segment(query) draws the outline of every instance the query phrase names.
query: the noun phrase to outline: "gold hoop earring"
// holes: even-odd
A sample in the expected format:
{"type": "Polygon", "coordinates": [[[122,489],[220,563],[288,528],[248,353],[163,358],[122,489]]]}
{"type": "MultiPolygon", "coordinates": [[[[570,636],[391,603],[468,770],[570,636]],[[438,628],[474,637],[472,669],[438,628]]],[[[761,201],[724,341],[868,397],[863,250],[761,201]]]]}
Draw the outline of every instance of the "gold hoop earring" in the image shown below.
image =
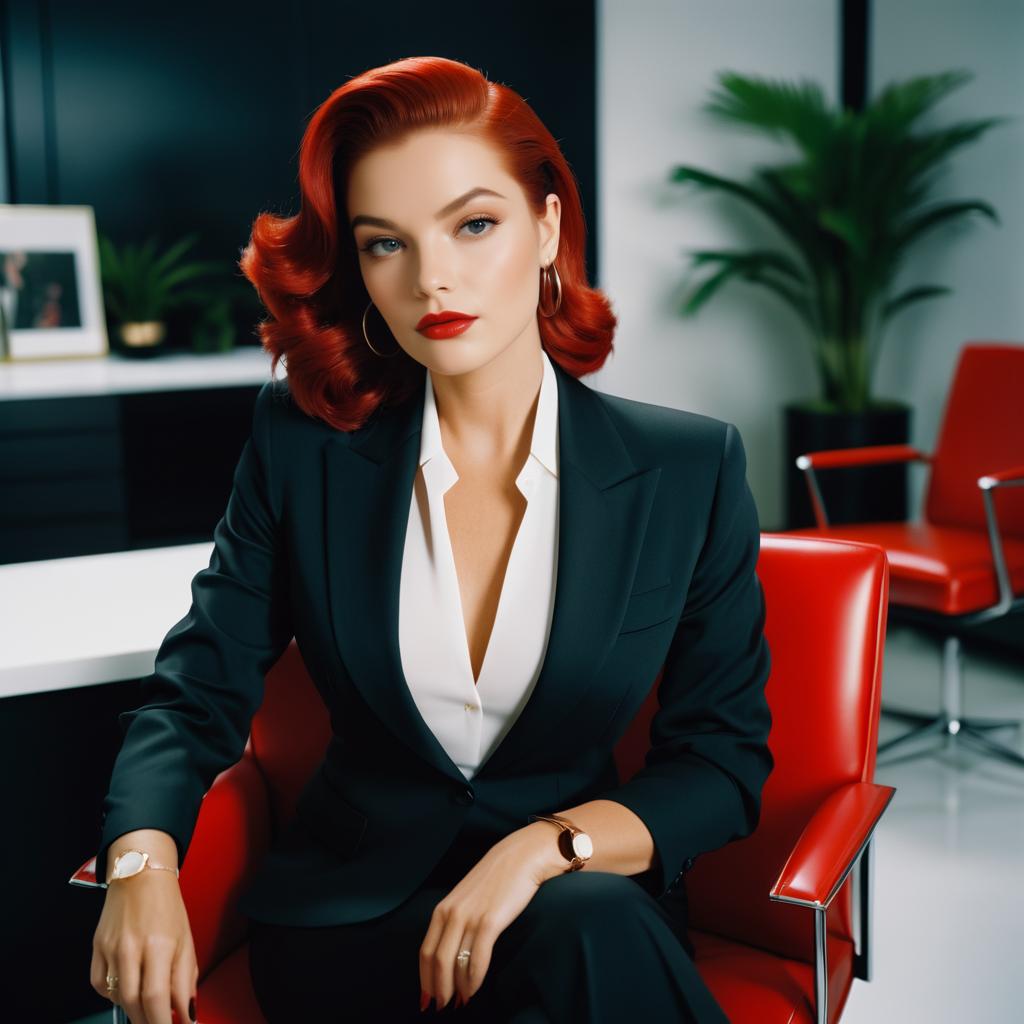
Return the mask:
{"type": "Polygon", "coordinates": [[[369,348],[378,356],[382,358],[390,358],[396,355],[401,351],[401,347],[397,346],[394,352],[388,353],[382,353],[375,349],[369,339],[367,332],[366,319],[369,311],[373,304],[372,300],[364,311],[362,318],[362,331],[366,342],[369,348]]]}
{"type": "Polygon", "coordinates": [[[541,270],[541,300],[538,307],[542,315],[548,318],[553,317],[558,311],[561,305],[562,297],[562,285],[556,268],[553,263],[541,270]],[[545,291],[550,291],[552,287],[551,280],[553,274],[554,288],[557,294],[553,309],[548,313],[544,308],[544,301],[545,291]]]}

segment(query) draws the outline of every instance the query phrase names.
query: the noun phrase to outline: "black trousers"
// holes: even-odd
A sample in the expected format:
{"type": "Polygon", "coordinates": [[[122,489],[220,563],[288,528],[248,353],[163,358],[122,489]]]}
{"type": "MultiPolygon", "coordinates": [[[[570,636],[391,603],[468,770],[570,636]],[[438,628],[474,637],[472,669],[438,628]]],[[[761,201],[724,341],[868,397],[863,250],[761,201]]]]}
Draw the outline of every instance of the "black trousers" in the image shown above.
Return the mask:
{"type": "Polygon", "coordinates": [[[496,939],[484,982],[466,1006],[420,1011],[419,951],[434,908],[485,852],[480,844],[458,839],[433,872],[408,899],[388,913],[369,921],[333,926],[302,927],[251,921],[249,963],[254,992],[269,1024],[321,1024],[368,1022],[421,1022],[439,1017],[471,1024],[611,1024],[636,1019],[668,1024],[730,1024],[704,983],[687,951],[689,939],[671,914],[632,877],[587,868],[546,880],[523,911],[496,939]]]}

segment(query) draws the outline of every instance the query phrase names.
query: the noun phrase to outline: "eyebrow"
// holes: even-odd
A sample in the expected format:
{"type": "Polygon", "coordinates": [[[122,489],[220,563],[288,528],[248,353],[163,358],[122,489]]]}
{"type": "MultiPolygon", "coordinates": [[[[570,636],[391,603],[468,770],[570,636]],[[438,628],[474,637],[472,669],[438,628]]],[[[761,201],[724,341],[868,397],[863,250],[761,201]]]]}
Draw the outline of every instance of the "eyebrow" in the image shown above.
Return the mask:
{"type": "MultiPolygon", "coordinates": [[[[448,204],[435,215],[435,219],[440,220],[449,215],[479,195],[489,195],[504,199],[506,197],[496,191],[483,187],[476,187],[465,193],[448,204]]],[[[351,227],[352,231],[358,226],[364,224],[384,228],[398,229],[398,225],[387,219],[365,215],[358,215],[351,220],[351,227]]]]}

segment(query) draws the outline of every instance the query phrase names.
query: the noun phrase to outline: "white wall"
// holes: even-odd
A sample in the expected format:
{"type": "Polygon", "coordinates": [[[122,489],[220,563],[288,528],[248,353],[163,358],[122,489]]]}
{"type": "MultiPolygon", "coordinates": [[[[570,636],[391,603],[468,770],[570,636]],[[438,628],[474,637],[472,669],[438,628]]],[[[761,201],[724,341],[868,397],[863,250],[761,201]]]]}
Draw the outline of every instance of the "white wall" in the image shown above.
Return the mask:
{"type": "Polygon", "coordinates": [[[747,449],[748,475],[764,531],[780,528],[784,513],[781,406],[790,399],[819,393],[809,340],[795,314],[765,290],[732,281],[694,318],[681,317],[682,279],[689,262],[682,249],[775,244],[779,236],[768,223],[736,202],[667,182],[671,167],[685,163],[742,180],[756,163],[774,163],[792,156],[789,147],[718,124],[700,110],[721,69],[774,77],[809,77],[819,83],[830,103],[837,97],[840,38],[837,0],[600,0],[598,14],[598,181],[601,231],[599,240],[600,286],[608,293],[619,319],[615,353],[587,383],[606,392],[699,412],[736,423],[747,449]]]}
{"type": "MultiPolygon", "coordinates": [[[[805,327],[778,299],[761,289],[731,281],[695,319],[679,316],[686,248],[776,245],[779,236],[766,222],[737,203],[666,182],[670,167],[682,162],[744,180],[755,163],[772,163],[790,157],[788,148],[715,122],[699,111],[720,68],[773,77],[812,77],[832,103],[838,98],[840,45],[839,0],[600,0],[598,76],[599,102],[600,285],[609,293],[620,319],[615,352],[601,371],[587,379],[602,390],[708,414],[737,423],[748,451],[748,475],[765,531],[780,528],[784,516],[782,406],[791,399],[820,392],[805,327]]],[[[953,155],[933,191],[934,199],[983,198],[996,206],[1002,226],[976,215],[923,237],[894,284],[894,293],[919,282],[949,285],[954,294],[911,307],[891,319],[872,386],[876,397],[901,397],[914,407],[911,442],[931,452],[959,349],[968,340],[1024,341],[1024,2],[1010,0],[873,0],[870,29],[869,95],[877,95],[886,82],[963,66],[976,77],[940,103],[921,123],[928,127],[961,119],[1007,115],[1015,118],[953,155]]],[[[917,466],[910,470],[912,516],[917,516],[925,473],[917,466]]]]}
{"type": "Polygon", "coordinates": [[[7,157],[6,146],[7,132],[5,114],[4,79],[4,63],[6,55],[0,48],[0,203],[9,203],[9,186],[7,172],[7,157]]]}
{"type": "MultiPolygon", "coordinates": [[[[925,128],[966,120],[1009,115],[1013,120],[990,129],[983,137],[954,154],[932,192],[936,199],[983,199],[994,205],[1002,225],[996,225],[983,216],[973,215],[924,237],[896,283],[899,290],[922,282],[953,287],[953,294],[924,302],[894,317],[887,332],[876,379],[879,393],[899,395],[915,407],[913,443],[932,452],[947,392],[960,348],[969,340],[1024,341],[1024,11],[1019,0],[874,0],[870,77],[872,94],[878,94],[887,82],[964,67],[976,77],[949,95],[921,120],[925,128]]],[[[913,500],[919,501],[926,474],[912,469],[913,500]]]]}

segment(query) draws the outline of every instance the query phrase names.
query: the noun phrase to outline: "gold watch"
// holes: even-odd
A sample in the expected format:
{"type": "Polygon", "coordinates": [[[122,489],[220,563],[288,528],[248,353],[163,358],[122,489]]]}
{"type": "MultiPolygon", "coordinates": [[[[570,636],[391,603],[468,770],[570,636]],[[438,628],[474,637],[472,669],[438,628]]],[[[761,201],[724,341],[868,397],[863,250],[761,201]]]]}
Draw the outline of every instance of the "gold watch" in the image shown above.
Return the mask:
{"type": "Polygon", "coordinates": [[[569,862],[568,871],[574,871],[582,869],[586,861],[590,859],[593,853],[593,844],[590,835],[577,827],[566,818],[559,815],[530,815],[530,821],[541,820],[548,821],[559,826],[561,830],[558,839],[560,850],[569,862]]]}
{"type": "Polygon", "coordinates": [[[148,852],[135,849],[130,849],[124,851],[115,858],[113,869],[107,882],[108,886],[113,881],[125,879],[139,874],[144,870],[162,870],[173,871],[178,878],[179,874],[179,869],[153,863],[148,852]]]}

